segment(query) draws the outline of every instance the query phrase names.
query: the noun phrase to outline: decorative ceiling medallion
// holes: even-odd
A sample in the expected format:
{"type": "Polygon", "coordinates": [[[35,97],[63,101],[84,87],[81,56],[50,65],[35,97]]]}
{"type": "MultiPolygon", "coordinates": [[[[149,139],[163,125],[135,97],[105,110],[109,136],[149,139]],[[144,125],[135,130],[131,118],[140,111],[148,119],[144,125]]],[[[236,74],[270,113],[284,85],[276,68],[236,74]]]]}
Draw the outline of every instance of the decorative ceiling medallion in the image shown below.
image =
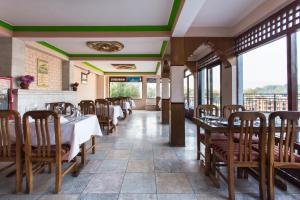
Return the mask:
{"type": "Polygon", "coordinates": [[[135,70],[136,69],[136,65],[134,64],[112,64],[113,67],[118,70],[135,70]]]}
{"type": "Polygon", "coordinates": [[[97,51],[104,52],[116,52],[121,51],[124,47],[125,46],[121,43],[117,41],[89,41],[86,43],[88,47],[97,51]]]}

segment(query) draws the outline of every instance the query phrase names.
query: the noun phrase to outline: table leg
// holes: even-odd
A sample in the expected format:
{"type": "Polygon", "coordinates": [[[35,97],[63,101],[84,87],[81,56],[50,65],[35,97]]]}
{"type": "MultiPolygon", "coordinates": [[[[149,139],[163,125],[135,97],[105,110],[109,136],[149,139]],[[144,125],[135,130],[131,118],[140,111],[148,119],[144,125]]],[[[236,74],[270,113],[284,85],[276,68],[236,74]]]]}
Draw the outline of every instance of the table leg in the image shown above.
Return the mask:
{"type": "Polygon", "coordinates": [[[92,136],[92,154],[95,154],[96,152],[96,136],[92,136]]]}
{"type": "Polygon", "coordinates": [[[196,134],[197,142],[197,160],[200,160],[200,150],[201,152],[200,145],[200,141],[199,137],[200,133],[200,128],[197,124],[197,136],[196,134]]]}
{"type": "Polygon", "coordinates": [[[81,145],[81,164],[84,165],[86,164],[87,159],[86,144],[84,143],[82,144],[81,145]]]}
{"type": "Polygon", "coordinates": [[[205,175],[208,176],[209,176],[210,171],[211,167],[211,157],[210,142],[210,137],[211,133],[207,130],[205,130],[205,175]]]}

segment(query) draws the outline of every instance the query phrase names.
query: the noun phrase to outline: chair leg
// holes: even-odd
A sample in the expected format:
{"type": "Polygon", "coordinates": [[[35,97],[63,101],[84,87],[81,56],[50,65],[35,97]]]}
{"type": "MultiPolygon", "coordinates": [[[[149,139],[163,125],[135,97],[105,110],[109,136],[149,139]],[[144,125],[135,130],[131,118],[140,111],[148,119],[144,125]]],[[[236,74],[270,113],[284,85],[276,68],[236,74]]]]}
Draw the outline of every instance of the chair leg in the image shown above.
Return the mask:
{"type": "Polygon", "coordinates": [[[229,198],[230,200],[234,200],[235,198],[235,193],[234,178],[234,169],[233,162],[232,164],[229,160],[227,168],[228,174],[228,190],[229,198]]]}
{"type": "Polygon", "coordinates": [[[197,160],[200,160],[200,148],[201,150],[200,145],[200,140],[199,136],[200,132],[200,129],[197,125],[197,160]]]}
{"type": "Polygon", "coordinates": [[[84,166],[86,163],[86,159],[87,155],[86,150],[86,144],[84,143],[82,144],[81,145],[81,164],[84,166]]]}
{"type": "Polygon", "coordinates": [[[275,178],[273,163],[270,163],[268,169],[269,167],[268,172],[268,181],[267,186],[268,200],[273,200],[275,199],[274,192],[274,178],[275,178]]]}
{"type": "Polygon", "coordinates": [[[48,169],[50,174],[52,173],[53,169],[53,163],[50,162],[48,165],[48,169]]]}
{"type": "Polygon", "coordinates": [[[21,159],[17,159],[16,162],[16,191],[17,193],[22,191],[22,182],[23,172],[22,168],[23,170],[22,164],[23,166],[23,161],[21,159]]]}
{"type": "Polygon", "coordinates": [[[263,164],[260,168],[260,180],[259,184],[260,194],[260,199],[265,200],[266,200],[266,166],[264,165],[263,164]]]}
{"type": "Polygon", "coordinates": [[[33,177],[32,166],[32,162],[30,160],[26,160],[26,191],[27,193],[31,193],[32,192],[33,184],[33,177]]]}
{"type": "Polygon", "coordinates": [[[92,154],[95,154],[96,152],[96,136],[92,136],[92,154]]]}
{"type": "Polygon", "coordinates": [[[59,193],[61,191],[62,177],[62,163],[60,162],[61,163],[56,163],[56,173],[55,188],[55,193],[59,193]]]}

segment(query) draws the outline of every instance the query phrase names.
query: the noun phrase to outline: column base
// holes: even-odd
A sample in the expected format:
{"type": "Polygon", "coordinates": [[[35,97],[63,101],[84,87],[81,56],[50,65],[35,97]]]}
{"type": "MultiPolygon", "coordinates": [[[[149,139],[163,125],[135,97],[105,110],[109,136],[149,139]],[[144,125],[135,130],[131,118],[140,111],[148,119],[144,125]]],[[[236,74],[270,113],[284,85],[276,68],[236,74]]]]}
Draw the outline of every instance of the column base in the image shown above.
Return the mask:
{"type": "Polygon", "coordinates": [[[170,133],[169,132],[170,141],[170,145],[173,146],[180,147],[184,147],[185,145],[185,112],[184,103],[170,103],[170,129],[169,127],[170,133]]]}
{"type": "Polygon", "coordinates": [[[169,124],[169,110],[170,100],[168,99],[162,99],[161,104],[161,123],[164,124],[169,124]]]}

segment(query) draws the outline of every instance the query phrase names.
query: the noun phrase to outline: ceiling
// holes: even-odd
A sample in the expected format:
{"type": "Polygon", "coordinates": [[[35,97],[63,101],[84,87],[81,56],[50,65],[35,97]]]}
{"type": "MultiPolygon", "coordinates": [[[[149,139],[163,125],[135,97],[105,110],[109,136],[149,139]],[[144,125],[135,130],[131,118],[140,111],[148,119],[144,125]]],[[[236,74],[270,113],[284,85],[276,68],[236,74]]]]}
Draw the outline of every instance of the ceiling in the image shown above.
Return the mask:
{"type": "Polygon", "coordinates": [[[152,61],[120,61],[108,60],[106,61],[95,61],[81,62],[84,64],[90,67],[95,67],[102,71],[106,73],[147,73],[156,74],[156,73],[158,69],[158,64],[160,67],[160,62],[152,61]],[[135,64],[136,68],[135,70],[119,70],[112,66],[112,64],[135,64]]]}
{"type": "Polygon", "coordinates": [[[42,41],[55,47],[69,54],[100,54],[104,55],[111,54],[123,54],[121,55],[128,54],[155,54],[159,55],[161,53],[163,42],[169,39],[165,37],[141,37],[135,38],[131,37],[129,38],[22,38],[23,40],[28,41],[42,41]],[[103,52],[99,52],[86,46],[86,41],[116,41],[120,42],[124,44],[124,48],[120,51],[111,53],[103,52]]]}
{"type": "Polygon", "coordinates": [[[231,27],[235,25],[252,11],[260,5],[267,0],[225,0],[227,1],[221,0],[207,0],[203,5],[203,6],[198,13],[192,24],[192,27],[231,27]]]}
{"type": "Polygon", "coordinates": [[[0,1],[0,19],[14,26],[125,26],[148,25],[168,25],[173,3],[173,0],[102,0],[90,0],[86,1],[80,0],[32,0],[10,0],[8,1],[0,1]]]}

